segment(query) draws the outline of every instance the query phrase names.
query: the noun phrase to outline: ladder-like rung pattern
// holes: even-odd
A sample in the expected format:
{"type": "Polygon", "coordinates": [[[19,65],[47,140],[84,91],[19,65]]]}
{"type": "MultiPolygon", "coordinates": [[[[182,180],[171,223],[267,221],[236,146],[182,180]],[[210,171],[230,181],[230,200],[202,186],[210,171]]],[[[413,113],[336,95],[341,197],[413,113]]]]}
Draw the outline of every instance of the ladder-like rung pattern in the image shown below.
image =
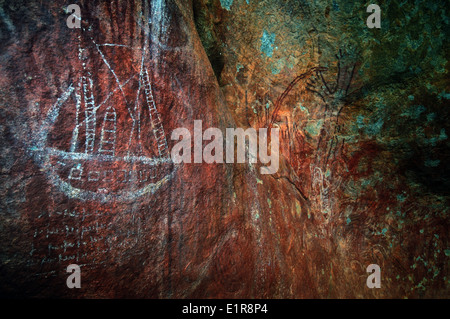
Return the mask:
{"type": "Polygon", "coordinates": [[[103,125],[102,129],[100,147],[99,152],[114,156],[115,155],[116,133],[116,113],[112,107],[110,106],[105,113],[103,125]],[[108,111],[112,109],[112,112],[108,111]]]}
{"type": "Polygon", "coordinates": [[[144,89],[146,97],[146,101],[149,109],[151,123],[152,123],[153,132],[157,142],[158,152],[161,157],[167,156],[168,152],[168,148],[162,123],[154,101],[151,84],[149,78],[147,69],[146,68],[143,77],[144,89]]]}
{"type": "Polygon", "coordinates": [[[91,153],[94,151],[95,143],[96,118],[95,102],[94,101],[92,85],[93,85],[92,80],[85,77],[83,77],[83,82],[84,96],[85,106],[86,140],[85,149],[86,153],[91,153]]]}

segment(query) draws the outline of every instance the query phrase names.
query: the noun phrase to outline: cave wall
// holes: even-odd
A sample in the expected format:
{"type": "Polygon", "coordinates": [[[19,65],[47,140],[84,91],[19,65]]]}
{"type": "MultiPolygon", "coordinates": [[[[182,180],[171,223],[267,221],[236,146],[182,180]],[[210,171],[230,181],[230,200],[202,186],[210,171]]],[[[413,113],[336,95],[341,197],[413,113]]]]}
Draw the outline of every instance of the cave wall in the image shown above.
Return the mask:
{"type": "Polygon", "coordinates": [[[0,1],[0,66],[1,144],[0,269],[1,295],[9,297],[138,298],[431,298],[448,297],[448,224],[449,177],[448,102],[448,14],[438,1],[407,3],[393,0],[378,2],[382,10],[381,30],[366,27],[367,4],[343,1],[211,0],[179,1],[116,1],[76,1],[81,9],[81,28],[68,28],[66,1],[0,1]],[[280,132],[280,167],[276,174],[260,174],[260,164],[174,164],[169,157],[175,142],[170,138],[173,130],[182,126],[194,132],[194,120],[201,120],[204,128],[278,128],[280,132]],[[378,263],[382,272],[382,289],[368,289],[366,267],[378,263]],[[67,289],[68,264],[81,266],[82,289],[67,289]]]}

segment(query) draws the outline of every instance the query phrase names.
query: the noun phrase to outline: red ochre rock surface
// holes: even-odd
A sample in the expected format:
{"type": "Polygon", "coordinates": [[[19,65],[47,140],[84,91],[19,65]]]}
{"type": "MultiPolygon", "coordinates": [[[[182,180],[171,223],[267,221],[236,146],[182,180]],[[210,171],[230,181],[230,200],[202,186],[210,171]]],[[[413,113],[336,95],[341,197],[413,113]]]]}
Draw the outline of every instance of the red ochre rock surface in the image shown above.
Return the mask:
{"type": "MultiPolygon", "coordinates": [[[[396,171],[392,153],[373,138],[346,140],[355,111],[371,97],[342,98],[365,83],[357,71],[361,62],[330,46],[318,48],[318,38],[325,37],[328,44],[336,39],[305,24],[306,41],[296,43],[289,28],[288,12],[282,10],[262,15],[263,5],[235,1],[229,11],[217,1],[81,1],[81,29],[67,27],[66,2],[14,1],[1,3],[2,43],[0,50],[1,155],[0,270],[0,295],[10,297],[133,298],[389,298],[448,297],[448,240],[447,197],[419,195],[396,171]],[[194,120],[202,120],[203,128],[276,127],[280,129],[280,168],[275,175],[260,175],[259,164],[174,164],[170,162],[171,131],[182,126],[193,132],[194,120]],[[366,285],[368,264],[381,265],[382,289],[369,289],[366,285]],[[81,268],[81,289],[68,289],[66,266],[77,263],[81,268]],[[271,51],[261,45],[260,37],[271,39],[271,33],[264,34],[264,22],[279,23],[271,51]],[[274,60],[280,47],[291,52],[285,59],[274,60]]],[[[270,9],[276,1],[263,1],[270,9]]]]}

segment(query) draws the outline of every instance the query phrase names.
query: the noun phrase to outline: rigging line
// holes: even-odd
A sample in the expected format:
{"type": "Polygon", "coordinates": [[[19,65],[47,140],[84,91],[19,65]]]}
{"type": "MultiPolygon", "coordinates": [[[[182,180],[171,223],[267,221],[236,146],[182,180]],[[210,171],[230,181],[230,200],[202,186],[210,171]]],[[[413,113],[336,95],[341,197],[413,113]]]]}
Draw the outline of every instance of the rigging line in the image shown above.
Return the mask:
{"type": "MultiPolygon", "coordinates": [[[[102,102],[95,108],[96,112],[102,105],[106,103],[113,94],[119,90],[119,88],[115,88],[114,90],[110,92],[103,102],[102,102]]],[[[134,75],[129,78],[129,79],[124,82],[123,82],[122,86],[124,86],[128,84],[132,79],[136,77],[136,75],[134,75]]]]}
{"type": "MultiPolygon", "coordinates": [[[[115,72],[110,65],[106,59],[106,58],[103,53],[100,49],[99,46],[92,37],[92,36],[88,35],[94,45],[96,49],[102,58],[103,61],[107,66],[114,76],[117,83],[122,93],[123,97],[125,101],[126,107],[131,118],[133,122],[135,121],[134,117],[128,105],[128,101],[127,100],[121,84],[115,72]]],[[[87,31],[86,28],[82,27],[83,32],[86,32],[91,33],[91,27],[89,27],[87,31]]]]}
{"type": "Polygon", "coordinates": [[[121,91],[123,96],[126,103],[128,103],[126,97],[119,79],[118,78],[115,72],[110,65],[106,59],[103,53],[99,48],[99,47],[92,38],[91,38],[97,50],[101,56],[104,62],[110,70],[114,76],[117,83],[121,91]]]}

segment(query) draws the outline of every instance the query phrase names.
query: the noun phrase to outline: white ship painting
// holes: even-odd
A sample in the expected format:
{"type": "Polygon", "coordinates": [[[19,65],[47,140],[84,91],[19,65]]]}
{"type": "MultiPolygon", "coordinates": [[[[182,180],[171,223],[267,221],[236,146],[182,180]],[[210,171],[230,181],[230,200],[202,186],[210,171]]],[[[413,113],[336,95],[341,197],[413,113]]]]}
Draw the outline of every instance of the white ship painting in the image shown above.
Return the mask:
{"type": "Polygon", "coordinates": [[[76,80],[64,92],[48,112],[35,141],[35,158],[47,175],[52,184],[69,197],[84,200],[92,200],[104,202],[115,201],[131,201],[145,194],[152,194],[173,176],[175,168],[171,160],[163,125],[155,100],[151,77],[144,61],[146,43],[143,48],[135,49],[125,45],[111,44],[98,44],[92,40],[88,50],[80,45],[79,60],[81,71],[76,80]],[[140,55],[135,53],[140,50],[140,55]]]}

